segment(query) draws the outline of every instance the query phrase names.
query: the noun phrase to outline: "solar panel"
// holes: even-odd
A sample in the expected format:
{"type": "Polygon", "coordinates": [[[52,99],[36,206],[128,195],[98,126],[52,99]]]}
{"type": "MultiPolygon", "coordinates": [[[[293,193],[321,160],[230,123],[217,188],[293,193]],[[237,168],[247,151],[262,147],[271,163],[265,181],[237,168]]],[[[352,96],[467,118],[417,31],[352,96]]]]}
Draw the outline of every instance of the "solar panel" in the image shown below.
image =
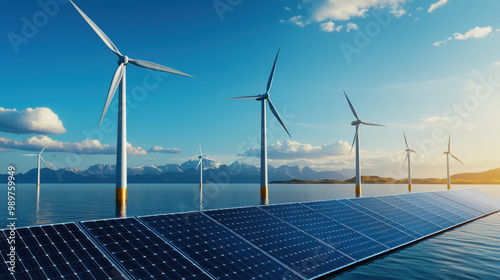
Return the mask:
{"type": "Polygon", "coordinates": [[[319,239],[357,260],[361,260],[387,250],[388,247],[372,239],[367,237],[352,229],[303,205],[295,203],[296,204],[287,204],[261,207],[266,211],[292,225],[319,239]]]}
{"type": "Polygon", "coordinates": [[[452,226],[459,224],[465,221],[466,219],[460,216],[453,213],[453,209],[444,205],[434,202],[434,204],[432,200],[421,195],[421,193],[417,193],[409,195],[398,195],[398,197],[407,202],[420,207],[432,213],[434,213],[450,221],[451,221],[452,226]]]}
{"type": "Polygon", "coordinates": [[[110,256],[113,258],[133,276],[137,279],[213,279],[199,268],[144,225],[134,218],[126,218],[84,222],[82,223],[102,246],[106,249],[110,256]]]}
{"type": "Polygon", "coordinates": [[[401,231],[413,237],[413,239],[417,239],[423,236],[419,233],[405,226],[404,226],[397,222],[384,216],[379,214],[379,213],[362,206],[357,203],[353,202],[353,201],[357,199],[344,199],[346,200],[341,200],[340,202],[348,206],[357,210],[365,213],[401,231]]]}
{"type": "Polygon", "coordinates": [[[328,245],[302,232],[264,211],[256,207],[249,207],[247,208],[241,208],[211,211],[206,211],[205,213],[222,224],[243,237],[270,255],[307,278],[315,278],[354,263],[356,261],[328,245]]]}
{"type": "Polygon", "coordinates": [[[463,190],[464,193],[467,192],[467,195],[473,197],[478,200],[491,206],[496,210],[500,210],[500,198],[495,197],[482,192],[475,189],[467,189],[463,190]]]}
{"type": "Polygon", "coordinates": [[[193,213],[140,217],[139,219],[176,247],[186,254],[205,270],[218,279],[288,279],[299,278],[290,270],[286,268],[264,253],[220,224],[200,212],[193,213]]]}
{"type": "MultiPolygon", "coordinates": [[[[76,224],[72,223],[31,227],[17,229],[15,240],[15,252],[17,256],[15,278],[5,269],[0,270],[0,279],[127,279],[120,270],[107,259],[103,253],[80,229],[76,224]]],[[[10,251],[10,246],[3,237],[11,233],[7,229],[2,232],[2,242],[0,242],[0,247],[1,255],[5,258],[10,251]]]]}
{"type": "Polygon", "coordinates": [[[453,222],[436,214],[426,210],[421,205],[417,206],[402,199],[403,196],[411,196],[411,194],[407,194],[403,195],[395,196],[390,196],[376,197],[383,201],[410,213],[414,215],[443,229],[448,228],[454,225],[453,222]]]}
{"type": "Polygon", "coordinates": [[[416,239],[415,238],[375,218],[355,209],[350,207],[345,204],[340,202],[345,200],[334,200],[330,201],[310,202],[303,204],[308,207],[309,207],[322,214],[327,216],[336,221],[347,226],[366,236],[383,244],[389,248],[393,248],[412,241],[416,239]]]}
{"type": "Polygon", "coordinates": [[[421,193],[429,202],[437,204],[441,206],[450,208],[452,212],[462,217],[467,221],[481,216],[483,215],[483,213],[459,203],[456,202],[441,196],[433,192],[424,192],[426,193],[421,193]]]}
{"type": "Polygon", "coordinates": [[[456,190],[451,192],[450,191],[446,191],[434,192],[437,194],[444,197],[464,205],[468,206],[485,214],[493,212],[499,210],[497,206],[492,205],[483,199],[476,198],[478,194],[470,190],[456,190]]]}
{"type": "Polygon", "coordinates": [[[426,236],[430,234],[434,233],[440,230],[441,228],[414,215],[409,213],[404,210],[387,203],[377,198],[373,197],[365,197],[367,198],[352,199],[351,201],[357,204],[383,216],[403,226],[416,232],[421,236],[426,236]]]}

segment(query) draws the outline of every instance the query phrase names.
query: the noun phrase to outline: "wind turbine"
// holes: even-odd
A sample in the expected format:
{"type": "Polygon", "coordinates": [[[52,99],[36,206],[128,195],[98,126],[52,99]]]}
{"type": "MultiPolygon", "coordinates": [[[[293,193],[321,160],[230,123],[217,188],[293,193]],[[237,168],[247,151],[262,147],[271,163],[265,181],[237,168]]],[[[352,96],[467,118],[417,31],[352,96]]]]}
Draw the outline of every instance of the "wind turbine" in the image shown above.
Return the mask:
{"type": "Polygon", "coordinates": [[[199,144],[200,156],[197,158],[199,158],[199,162],[196,168],[196,169],[200,168],[200,185],[199,183],[200,191],[200,211],[204,210],[203,209],[203,205],[202,201],[203,197],[203,190],[202,186],[203,180],[203,159],[207,159],[207,157],[203,155],[201,147],[201,144],[199,144]]]}
{"type": "Polygon", "coordinates": [[[277,61],[280,49],[278,50],[267,84],[267,89],[265,93],[254,96],[250,96],[233,98],[228,99],[247,99],[259,101],[261,102],[261,187],[260,189],[261,199],[263,203],[268,203],[268,176],[267,153],[266,123],[266,101],[268,102],[270,107],[271,111],[283,127],[289,136],[291,136],[280,116],[270,99],[269,95],[273,80],[277,61]]]}
{"type": "Polygon", "coordinates": [[[117,147],[116,180],[116,201],[118,206],[126,203],[127,197],[127,151],[126,128],[126,65],[130,63],[140,67],[180,75],[192,77],[192,76],[170,68],[154,63],[146,61],[133,59],[121,54],[119,50],[100,28],[77,6],[70,0],[71,3],[90,26],[97,34],[111,51],[119,57],[118,62],[118,67],[115,72],[111,83],[98,127],[99,128],[103,118],[117,89],[118,85],[120,85],[119,99],[117,147]]]}
{"type": "Polygon", "coordinates": [[[379,124],[364,122],[360,120],[354,108],[347,95],[344,90],[344,93],[347,100],[351,110],[356,120],[351,123],[351,125],[356,127],[356,130],[353,142],[351,149],[351,154],[355,143],[356,147],[356,189],[355,187],[356,196],[359,197],[361,196],[361,181],[360,170],[359,147],[359,129],[360,125],[377,126],[385,126],[379,124]]]}
{"type": "Polygon", "coordinates": [[[411,167],[411,155],[410,157],[411,152],[415,153],[417,152],[409,148],[407,141],[407,139],[405,134],[403,131],[404,135],[405,142],[407,149],[406,148],[407,155],[403,164],[403,167],[406,162],[407,159],[408,161],[408,189],[410,193],[412,190],[412,186],[411,167]]]}
{"type": "Polygon", "coordinates": [[[45,145],[40,152],[41,153],[35,154],[23,154],[23,156],[35,156],[38,158],[37,161],[37,188],[39,188],[40,184],[40,172],[41,162],[39,161],[43,161],[43,163],[49,168],[51,168],[43,158],[41,155],[45,149],[46,147],[45,145]]]}
{"type": "Polygon", "coordinates": [[[450,155],[455,159],[461,163],[464,164],[464,163],[452,154],[450,149],[451,139],[451,135],[449,136],[448,151],[444,152],[445,155],[446,153],[447,159],[447,189],[449,190],[451,189],[450,182],[450,178],[449,157],[450,155]]]}

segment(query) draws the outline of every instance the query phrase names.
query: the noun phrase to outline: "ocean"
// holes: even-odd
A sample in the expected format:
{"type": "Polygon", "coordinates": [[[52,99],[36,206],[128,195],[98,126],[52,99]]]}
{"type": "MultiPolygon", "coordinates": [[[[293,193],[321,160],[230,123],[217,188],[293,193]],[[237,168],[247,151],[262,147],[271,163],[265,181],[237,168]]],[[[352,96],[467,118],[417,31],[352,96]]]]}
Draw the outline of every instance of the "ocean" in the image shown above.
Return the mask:
{"type": "MultiPolygon", "coordinates": [[[[114,184],[42,184],[38,193],[35,184],[20,184],[15,187],[17,227],[45,224],[121,217],[193,211],[257,205],[260,204],[259,189],[258,184],[205,184],[203,188],[202,204],[200,204],[199,186],[195,184],[129,184],[127,209],[116,209],[114,200],[115,194],[114,184]]],[[[500,279],[500,213],[496,213],[417,243],[337,275],[329,279],[492,279],[500,279]]],[[[293,184],[270,184],[269,189],[269,204],[349,198],[354,196],[354,186],[350,184],[315,184],[311,185],[293,184]]],[[[407,193],[407,185],[393,185],[371,184],[363,186],[362,196],[370,196],[407,193]]],[[[475,188],[489,194],[500,197],[500,185],[453,185],[453,189],[468,188],[475,188]]],[[[447,189],[442,185],[413,185],[413,192],[434,191],[447,189]]],[[[7,226],[7,185],[5,191],[0,192],[0,200],[6,205],[0,213],[0,220],[7,226]]]]}

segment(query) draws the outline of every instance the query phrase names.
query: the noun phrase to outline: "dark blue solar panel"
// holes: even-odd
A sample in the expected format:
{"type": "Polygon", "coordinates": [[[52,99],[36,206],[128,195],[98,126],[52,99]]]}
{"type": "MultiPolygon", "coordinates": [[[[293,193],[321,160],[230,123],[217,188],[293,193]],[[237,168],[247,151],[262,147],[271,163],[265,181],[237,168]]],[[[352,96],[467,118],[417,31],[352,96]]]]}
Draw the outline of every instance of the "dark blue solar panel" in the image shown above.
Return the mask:
{"type": "MultiPolygon", "coordinates": [[[[126,279],[123,275],[105,256],[97,247],[74,223],[31,227],[18,229],[16,232],[15,246],[17,257],[15,279],[122,279],[126,279]]],[[[10,246],[3,237],[0,243],[0,254],[5,258],[10,250],[10,246]]],[[[4,262],[2,265],[6,269],[0,269],[0,279],[14,279],[6,268],[4,262]]],[[[4,230],[1,236],[10,234],[10,230],[4,230]]]]}
{"type": "Polygon", "coordinates": [[[204,212],[208,215],[251,242],[255,245],[292,269],[307,278],[314,278],[336,270],[353,263],[356,261],[328,245],[302,232],[264,211],[255,207],[246,208],[230,209],[204,212]]]}
{"type": "Polygon", "coordinates": [[[493,208],[493,211],[497,211],[500,210],[500,198],[495,197],[487,194],[476,189],[465,189],[461,191],[464,193],[468,196],[472,197],[482,202],[487,204],[493,208]]]}
{"type": "Polygon", "coordinates": [[[398,208],[383,201],[377,198],[373,197],[368,197],[364,198],[352,199],[351,201],[382,216],[395,222],[403,226],[416,232],[422,236],[426,236],[430,234],[434,233],[440,230],[441,228],[414,215],[407,212],[403,209],[398,208]]]}
{"type": "Polygon", "coordinates": [[[459,224],[465,221],[466,219],[458,215],[454,214],[452,208],[434,201],[431,199],[421,195],[421,193],[417,193],[409,195],[399,195],[397,196],[407,202],[420,207],[432,213],[434,213],[452,222],[452,226],[459,224]]]}
{"type": "Polygon", "coordinates": [[[478,194],[470,190],[456,190],[452,191],[444,191],[436,192],[434,193],[454,201],[458,203],[462,204],[486,214],[499,210],[498,207],[491,205],[482,199],[482,200],[478,199],[477,196],[478,194]]]}
{"type": "Polygon", "coordinates": [[[262,207],[266,211],[317,238],[357,260],[361,260],[387,250],[387,246],[375,241],[344,225],[303,205],[295,203],[293,204],[278,205],[262,207]]]}
{"type": "Polygon", "coordinates": [[[340,200],[340,202],[359,211],[363,212],[389,225],[398,229],[411,236],[415,239],[417,239],[423,236],[423,235],[405,226],[401,225],[401,224],[378,213],[368,209],[352,201],[358,199],[359,198],[355,198],[357,199],[351,199],[340,200]]]}
{"type": "Polygon", "coordinates": [[[196,266],[154,233],[134,218],[129,218],[125,219],[118,219],[82,222],[89,231],[102,245],[110,254],[114,258],[137,279],[212,279],[196,266]]]}
{"type": "Polygon", "coordinates": [[[438,204],[438,205],[452,209],[453,213],[462,217],[467,221],[481,216],[483,215],[483,213],[461,204],[443,197],[435,193],[431,192],[425,192],[420,194],[430,201],[429,202],[438,204]]]}
{"type": "Polygon", "coordinates": [[[383,201],[410,213],[420,218],[437,226],[442,229],[448,228],[454,225],[453,222],[425,209],[421,205],[417,206],[402,199],[403,196],[411,196],[411,194],[407,194],[403,195],[395,196],[390,196],[376,197],[383,201]]]}
{"type": "Polygon", "coordinates": [[[385,245],[389,248],[397,247],[415,240],[415,238],[377,219],[340,202],[345,200],[333,200],[331,201],[325,201],[304,203],[304,205],[311,208],[320,213],[325,215],[342,224],[359,232],[364,235],[377,241],[385,245]]]}
{"type": "Polygon", "coordinates": [[[218,279],[291,279],[299,277],[283,266],[243,239],[239,237],[226,228],[200,212],[193,213],[140,217],[139,219],[153,229],[160,235],[192,259],[205,270],[218,279]]]}

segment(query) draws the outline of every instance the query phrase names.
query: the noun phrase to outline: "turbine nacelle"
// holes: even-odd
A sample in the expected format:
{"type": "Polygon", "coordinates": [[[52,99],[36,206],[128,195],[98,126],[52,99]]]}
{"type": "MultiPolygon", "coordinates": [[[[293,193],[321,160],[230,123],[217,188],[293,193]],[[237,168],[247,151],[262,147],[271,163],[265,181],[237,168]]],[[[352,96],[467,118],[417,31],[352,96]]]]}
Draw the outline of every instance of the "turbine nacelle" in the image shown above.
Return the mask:
{"type": "Polygon", "coordinates": [[[360,124],[363,122],[361,120],[357,120],[350,123],[352,124],[350,125],[355,126],[360,124]]]}
{"type": "Polygon", "coordinates": [[[269,94],[267,93],[263,94],[261,94],[257,96],[256,101],[260,101],[265,100],[269,98],[269,94]]]}
{"type": "Polygon", "coordinates": [[[120,65],[123,63],[125,65],[127,65],[129,61],[129,60],[128,56],[124,55],[122,56],[118,59],[117,64],[120,65]]]}

